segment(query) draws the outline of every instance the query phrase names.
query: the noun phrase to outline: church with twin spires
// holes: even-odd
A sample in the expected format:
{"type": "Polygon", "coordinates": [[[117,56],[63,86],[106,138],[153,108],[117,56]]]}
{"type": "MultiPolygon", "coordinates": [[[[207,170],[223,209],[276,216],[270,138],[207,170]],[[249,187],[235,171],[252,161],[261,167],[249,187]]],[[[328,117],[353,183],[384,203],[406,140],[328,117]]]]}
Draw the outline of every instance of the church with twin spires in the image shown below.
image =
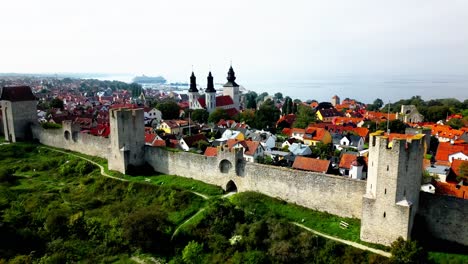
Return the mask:
{"type": "Polygon", "coordinates": [[[193,71],[190,79],[190,87],[188,91],[189,101],[189,109],[206,109],[209,113],[213,112],[216,108],[220,108],[225,109],[229,116],[233,116],[239,112],[240,108],[240,98],[239,85],[235,81],[236,79],[234,70],[231,66],[228,72],[227,83],[223,85],[223,92],[221,96],[217,96],[217,92],[214,87],[214,83],[212,75],[210,71],[207,78],[207,86],[204,92],[204,94],[200,94],[199,90],[197,89],[196,78],[193,71]]]}

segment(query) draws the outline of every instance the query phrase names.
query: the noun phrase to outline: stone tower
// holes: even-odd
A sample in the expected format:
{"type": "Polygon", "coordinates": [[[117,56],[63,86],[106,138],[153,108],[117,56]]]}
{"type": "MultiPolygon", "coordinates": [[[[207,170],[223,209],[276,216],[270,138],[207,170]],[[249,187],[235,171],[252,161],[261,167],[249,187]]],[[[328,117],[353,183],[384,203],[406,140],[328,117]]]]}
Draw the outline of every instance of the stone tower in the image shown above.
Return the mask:
{"type": "Polygon", "coordinates": [[[144,164],[144,148],[145,144],[144,123],[144,113],[143,109],[127,109],[124,108],[120,109],[110,109],[110,130],[111,128],[110,138],[111,144],[108,162],[110,170],[115,170],[124,173],[128,172],[128,165],[139,166],[144,164]]]}
{"type": "Polygon", "coordinates": [[[37,123],[37,100],[29,86],[5,86],[0,92],[0,103],[2,112],[3,126],[3,130],[6,141],[15,142],[19,139],[26,139],[31,136],[31,125],[37,123]]]}
{"type": "Polygon", "coordinates": [[[233,66],[231,66],[228,72],[227,81],[227,83],[223,85],[223,95],[226,95],[231,97],[234,103],[235,108],[239,111],[240,105],[240,98],[239,85],[234,81],[236,80],[235,73],[232,67],[233,66]]]}
{"type": "Polygon", "coordinates": [[[335,107],[340,104],[340,98],[336,95],[334,95],[331,100],[331,104],[335,107]]]}
{"type": "Polygon", "coordinates": [[[195,102],[198,100],[199,96],[199,92],[197,88],[196,82],[196,78],[193,71],[192,70],[192,74],[190,78],[190,87],[188,91],[189,101],[189,108],[191,109],[195,109],[195,102]]]}
{"type": "Polygon", "coordinates": [[[400,236],[408,240],[410,237],[415,215],[418,209],[419,196],[421,184],[422,170],[422,163],[424,151],[424,134],[415,135],[412,139],[394,139],[390,143],[388,137],[384,136],[382,130],[370,135],[370,142],[368,168],[368,174],[366,192],[363,198],[360,240],[375,243],[389,245],[400,236]]]}
{"type": "Polygon", "coordinates": [[[207,78],[207,87],[205,91],[206,104],[206,108],[209,113],[213,112],[216,107],[216,91],[214,88],[213,76],[212,75],[210,71],[209,74],[207,78]]]}

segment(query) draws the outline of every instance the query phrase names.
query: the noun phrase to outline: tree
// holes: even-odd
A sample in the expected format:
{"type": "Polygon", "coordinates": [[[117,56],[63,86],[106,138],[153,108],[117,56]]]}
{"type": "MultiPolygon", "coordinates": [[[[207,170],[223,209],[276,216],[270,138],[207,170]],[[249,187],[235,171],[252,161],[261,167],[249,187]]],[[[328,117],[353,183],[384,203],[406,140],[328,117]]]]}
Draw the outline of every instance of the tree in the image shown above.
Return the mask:
{"type": "Polygon", "coordinates": [[[210,144],[204,140],[200,140],[195,143],[198,149],[202,151],[202,152],[206,152],[205,151],[208,146],[210,146],[210,144]]]}
{"type": "Polygon", "coordinates": [[[244,122],[250,126],[254,126],[255,118],[255,110],[251,109],[246,109],[248,110],[245,110],[239,114],[239,118],[240,122],[244,122]]]}
{"type": "Polygon", "coordinates": [[[260,108],[256,113],[255,120],[255,127],[258,129],[274,129],[277,121],[280,115],[280,111],[277,109],[272,100],[269,99],[263,103],[260,108]]]}
{"type": "Polygon", "coordinates": [[[274,98],[277,100],[282,100],[283,98],[283,94],[280,92],[278,92],[274,94],[274,98]]]}
{"type": "Polygon", "coordinates": [[[464,126],[464,124],[462,120],[458,118],[452,118],[448,121],[447,125],[448,125],[453,128],[455,129],[459,129],[464,126]]]}
{"type": "Polygon", "coordinates": [[[427,254],[422,247],[420,247],[416,241],[409,241],[411,240],[406,241],[401,237],[400,237],[391,244],[391,253],[392,255],[390,259],[390,263],[427,263],[427,254]]]}
{"type": "Polygon", "coordinates": [[[62,109],[64,108],[64,104],[62,100],[58,98],[55,98],[51,100],[50,105],[51,108],[57,108],[62,109]]]}
{"type": "Polygon", "coordinates": [[[136,83],[131,83],[129,86],[130,89],[132,93],[132,98],[136,98],[140,96],[142,92],[142,86],[136,83]]]}
{"type": "Polygon", "coordinates": [[[162,115],[162,118],[166,120],[175,119],[179,118],[179,114],[180,108],[178,104],[174,101],[168,100],[170,101],[167,101],[161,102],[156,105],[156,108],[161,111],[162,115]]]}
{"type": "Polygon", "coordinates": [[[163,251],[169,247],[170,236],[165,232],[171,227],[167,217],[167,213],[156,207],[152,207],[150,208],[143,208],[130,214],[123,222],[124,236],[130,243],[147,251],[159,252],[163,251]]]}
{"type": "Polygon", "coordinates": [[[256,102],[260,102],[265,100],[263,99],[268,96],[268,93],[266,92],[264,92],[259,95],[258,96],[256,99],[256,102]]]}
{"type": "Polygon", "coordinates": [[[257,107],[256,100],[258,96],[256,92],[251,91],[246,94],[245,93],[246,103],[246,109],[256,109],[257,107]]]}
{"type": "MultiPolygon", "coordinates": [[[[389,121],[388,129],[389,128],[391,132],[392,133],[399,133],[404,134],[406,129],[406,124],[400,120],[396,119],[389,121]]],[[[387,122],[381,122],[379,125],[379,130],[387,131],[387,122]]]]}
{"type": "Polygon", "coordinates": [[[383,103],[382,99],[378,98],[375,100],[374,99],[373,105],[379,109],[383,106],[384,103],[383,103]]]}
{"type": "Polygon", "coordinates": [[[205,123],[208,121],[209,115],[208,111],[204,109],[196,109],[191,112],[190,117],[193,121],[200,123],[205,123]]]}
{"type": "Polygon", "coordinates": [[[220,108],[216,108],[213,112],[209,114],[208,122],[211,123],[217,123],[222,119],[229,119],[230,117],[227,113],[225,109],[220,108]]]}
{"type": "Polygon", "coordinates": [[[286,115],[286,114],[290,114],[293,113],[293,102],[291,98],[290,97],[286,97],[282,107],[282,113],[286,115]]]}
{"type": "Polygon", "coordinates": [[[460,166],[458,172],[459,172],[459,176],[457,177],[457,181],[461,181],[468,182],[468,161],[463,161],[460,166]]]}
{"type": "Polygon", "coordinates": [[[305,128],[311,123],[315,122],[316,120],[316,116],[315,112],[311,107],[304,105],[300,105],[299,108],[296,118],[296,120],[293,125],[293,127],[298,128],[305,128]]]}
{"type": "Polygon", "coordinates": [[[182,258],[185,263],[190,264],[198,264],[203,263],[203,244],[199,244],[198,242],[194,241],[190,241],[185,247],[182,252],[182,258]]]}

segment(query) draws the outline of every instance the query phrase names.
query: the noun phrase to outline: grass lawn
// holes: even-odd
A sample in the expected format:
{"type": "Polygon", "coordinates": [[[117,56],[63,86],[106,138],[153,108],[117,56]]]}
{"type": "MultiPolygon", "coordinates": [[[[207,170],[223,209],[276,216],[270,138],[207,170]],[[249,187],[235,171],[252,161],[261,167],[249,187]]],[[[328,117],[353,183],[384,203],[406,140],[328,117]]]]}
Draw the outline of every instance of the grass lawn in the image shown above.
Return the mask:
{"type": "Polygon", "coordinates": [[[238,206],[250,213],[259,214],[273,214],[304,225],[317,231],[333,236],[347,240],[357,242],[376,248],[386,250],[390,248],[380,245],[360,241],[360,220],[358,219],[341,217],[323,212],[316,211],[267,196],[259,193],[249,192],[245,192],[231,196],[231,201],[238,206]],[[340,222],[343,221],[349,224],[348,228],[344,229],[340,227],[340,222]]]}
{"type": "Polygon", "coordinates": [[[188,178],[173,175],[169,175],[161,174],[162,175],[144,176],[133,176],[125,175],[124,178],[132,182],[148,182],[153,184],[160,185],[175,187],[193,191],[201,193],[210,196],[215,196],[220,195],[224,193],[223,189],[217,186],[205,183],[204,182],[188,178]]]}
{"type": "Polygon", "coordinates": [[[456,254],[447,253],[443,252],[438,252],[430,251],[429,254],[429,260],[433,262],[434,263],[444,263],[457,264],[461,264],[468,263],[468,255],[456,254]]]}
{"type": "Polygon", "coordinates": [[[200,181],[183,177],[172,175],[158,174],[156,171],[153,175],[145,176],[136,176],[126,175],[116,171],[108,170],[108,163],[105,159],[67,150],[51,147],[47,147],[50,148],[55,149],[89,159],[103,166],[106,173],[112,176],[125,179],[132,182],[147,182],[152,184],[169,186],[176,187],[184,189],[201,193],[210,196],[215,196],[223,194],[225,192],[220,187],[202,182],[200,181]]]}

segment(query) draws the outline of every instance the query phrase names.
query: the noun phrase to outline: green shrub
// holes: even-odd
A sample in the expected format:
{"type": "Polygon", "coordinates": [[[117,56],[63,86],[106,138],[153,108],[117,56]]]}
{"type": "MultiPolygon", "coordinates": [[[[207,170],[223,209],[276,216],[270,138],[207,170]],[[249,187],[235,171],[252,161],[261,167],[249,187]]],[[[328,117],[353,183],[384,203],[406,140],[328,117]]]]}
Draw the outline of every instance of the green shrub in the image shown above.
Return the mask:
{"type": "Polygon", "coordinates": [[[41,126],[45,129],[59,129],[63,127],[61,126],[63,125],[54,123],[48,122],[44,122],[46,123],[42,123],[41,126]]]}

